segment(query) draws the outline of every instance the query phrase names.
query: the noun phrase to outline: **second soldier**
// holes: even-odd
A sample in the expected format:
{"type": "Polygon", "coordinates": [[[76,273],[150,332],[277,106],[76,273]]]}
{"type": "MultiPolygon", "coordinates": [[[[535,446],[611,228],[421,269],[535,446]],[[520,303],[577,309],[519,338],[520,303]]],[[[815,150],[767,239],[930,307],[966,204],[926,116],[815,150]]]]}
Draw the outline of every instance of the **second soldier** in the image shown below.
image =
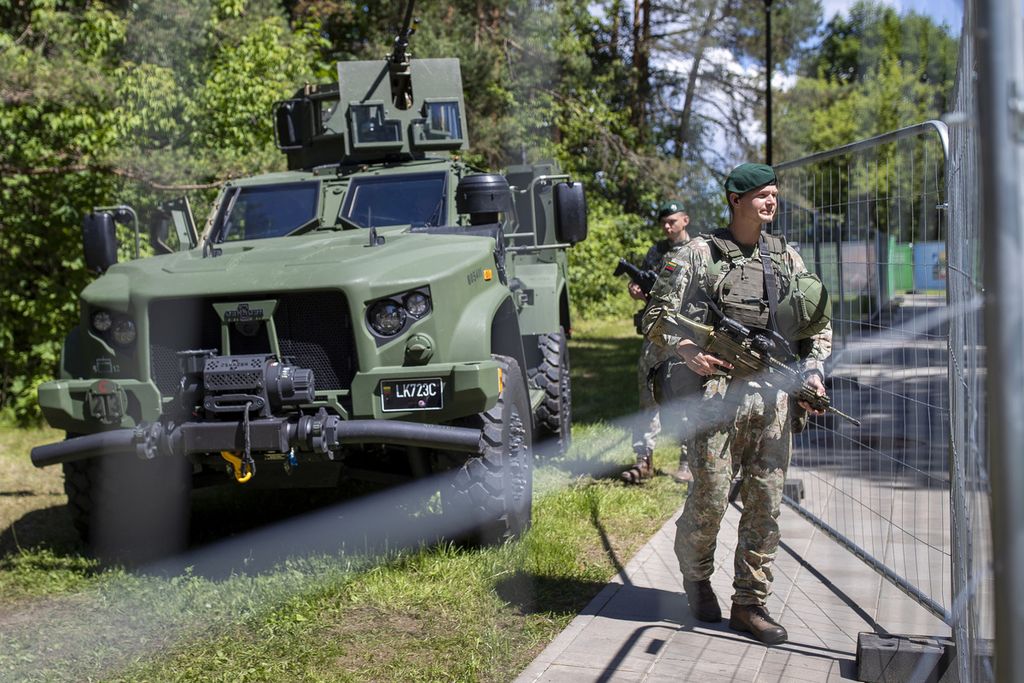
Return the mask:
{"type": "MultiPolygon", "coordinates": [[[[635,465],[622,473],[624,482],[635,484],[653,476],[653,453],[658,435],[662,430],[661,416],[651,388],[650,376],[653,369],[673,356],[672,352],[654,344],[645,338],[642,343],[637,372],[640,411],[633,429],[633,448],[636,459],[635,465]]],[[[657,216],[664,238],[654,243],[648,251],[639,269],[657,274],[668,257],[691,239],[687,229],[691,220],[680,201],[670,200],[661,204],[657,216]]],[[[680,447],[679,466],[673,476],[679,483],[691,481],[691,476],[687,461],[688,446],[684,440],[680,447]]],[[[628,286],[631,297],[646,304],[649,296],[637,283],[631,281],[628,286]]]]}

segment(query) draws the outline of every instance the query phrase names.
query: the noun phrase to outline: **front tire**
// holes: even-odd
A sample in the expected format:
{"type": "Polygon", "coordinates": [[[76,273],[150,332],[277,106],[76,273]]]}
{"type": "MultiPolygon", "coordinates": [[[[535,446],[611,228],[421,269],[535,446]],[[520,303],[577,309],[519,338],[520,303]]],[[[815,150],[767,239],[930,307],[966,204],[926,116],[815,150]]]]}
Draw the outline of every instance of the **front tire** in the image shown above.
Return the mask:
{"type": "Polygon", "coordinates": [[[163,457],[143,461],[133,456],[106,456],[63,464],[64,482],[72,524],[93,555],[103,561],[137,564],[167,556],[187,548],[190,504],[190,470],[187,461],[163,457]]]}
{"type": "Polygon", "coordinates": [[[531,523],[533,464],[533,451],[530,406],[518,364],[512,357],[494,356],[501,366],[503,384],[497,402],[491,409],[479,414],[471,423],[481,429],[481,455],[463,458],[441,490],[444,514],[469,533],[465,535],[487,545],[500,543],[518,537],[528,529],[531,523]]]}

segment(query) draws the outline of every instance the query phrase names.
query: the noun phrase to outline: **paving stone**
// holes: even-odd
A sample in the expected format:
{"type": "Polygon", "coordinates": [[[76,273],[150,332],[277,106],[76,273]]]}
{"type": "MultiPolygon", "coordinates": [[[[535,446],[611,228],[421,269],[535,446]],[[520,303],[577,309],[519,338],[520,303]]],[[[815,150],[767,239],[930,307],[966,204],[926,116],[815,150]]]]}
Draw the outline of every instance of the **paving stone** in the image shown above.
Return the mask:
{"type": "Polygon", "coordinates": [[[540,678],[536,679],[537,683],[582,683],[599,680],[606,683],[637,683],[644,680],[644,674],[640,672],[627,672],[617,671],[609,673],[602,669],[597,669],[586,667],[577,667],[558,664],[550,666],[540,678]]]}
{"type": "MultiPolygon", "coordinates": [[[[882,628],[891,632],[948,635],[950,629],[797,514],[785,507],[779,520],[784,544],[775,562],[775,590],[767,606],[789,631],[789,643],[767,648],[748,635],[730,630],[727,622],[732,592],[733,560],[739,511],[730,505],[722,524],[712,583],[727,618],[715,626],[696,621],[688,611],[673,550],[674,518],[661,528],[624,569],[625,580],[619,575],[517,679],[517,683],[599,681],[643,681],[647,683],[740,681],[810,683],[847,680],[855,675],[857,633],[882,628]]],[[[865,538],[882,530],[882,526],[857,528],[865,538]]],[[[918,558],[921,568],[934,563],[929,557],[918,558]]]]}

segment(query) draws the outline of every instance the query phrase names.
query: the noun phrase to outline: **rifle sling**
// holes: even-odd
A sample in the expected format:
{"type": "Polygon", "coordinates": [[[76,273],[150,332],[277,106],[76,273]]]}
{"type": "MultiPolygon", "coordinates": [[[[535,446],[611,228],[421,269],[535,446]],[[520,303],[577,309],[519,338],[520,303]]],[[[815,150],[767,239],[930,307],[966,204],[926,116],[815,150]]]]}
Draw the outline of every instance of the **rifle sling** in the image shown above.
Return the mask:
{"type": "Polygon", "coordinates": [[[770,256],[768,250],[764,233],[759,236],[758,245],[760,256],[762,263],[766,294],[768,302],[769,314],[769,324],[772,331],[778,331],[778,327],[776,319],[776,315],[778,296],[778,287],[770,256]]]}

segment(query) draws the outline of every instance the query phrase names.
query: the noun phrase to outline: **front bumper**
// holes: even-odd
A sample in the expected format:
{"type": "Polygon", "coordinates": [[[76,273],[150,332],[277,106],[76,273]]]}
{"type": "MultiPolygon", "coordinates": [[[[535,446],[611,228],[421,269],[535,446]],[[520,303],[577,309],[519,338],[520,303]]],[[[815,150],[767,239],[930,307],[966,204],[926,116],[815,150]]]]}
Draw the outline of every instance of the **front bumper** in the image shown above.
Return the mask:
{"type": "MultiPolygon", "coordinates": [[[[420,423],[445,422],[482,412],[494,405],[498,396],[498,363],[489,359],[484,361],[460,363],[440,363],[409,367],[382,367],[355,374],[350,389],[351,415],[343,409],[339,394],[321,400],[318,392],[316,407],[325,407],[345,418],[406,421],[420,423]],[[413,380],[419,378],[440,378],[443,386],[444,400],[442,409],[384,412],[381,397],[381,382],[385,380],[413,380]]],[[[42,384],[38,390],[39,404],[44,417],[50,426],[75,434],[89,434],[159,421],[165,402],[155,384],[136,380],[79,379],[53,381],[42,384]]]]}

